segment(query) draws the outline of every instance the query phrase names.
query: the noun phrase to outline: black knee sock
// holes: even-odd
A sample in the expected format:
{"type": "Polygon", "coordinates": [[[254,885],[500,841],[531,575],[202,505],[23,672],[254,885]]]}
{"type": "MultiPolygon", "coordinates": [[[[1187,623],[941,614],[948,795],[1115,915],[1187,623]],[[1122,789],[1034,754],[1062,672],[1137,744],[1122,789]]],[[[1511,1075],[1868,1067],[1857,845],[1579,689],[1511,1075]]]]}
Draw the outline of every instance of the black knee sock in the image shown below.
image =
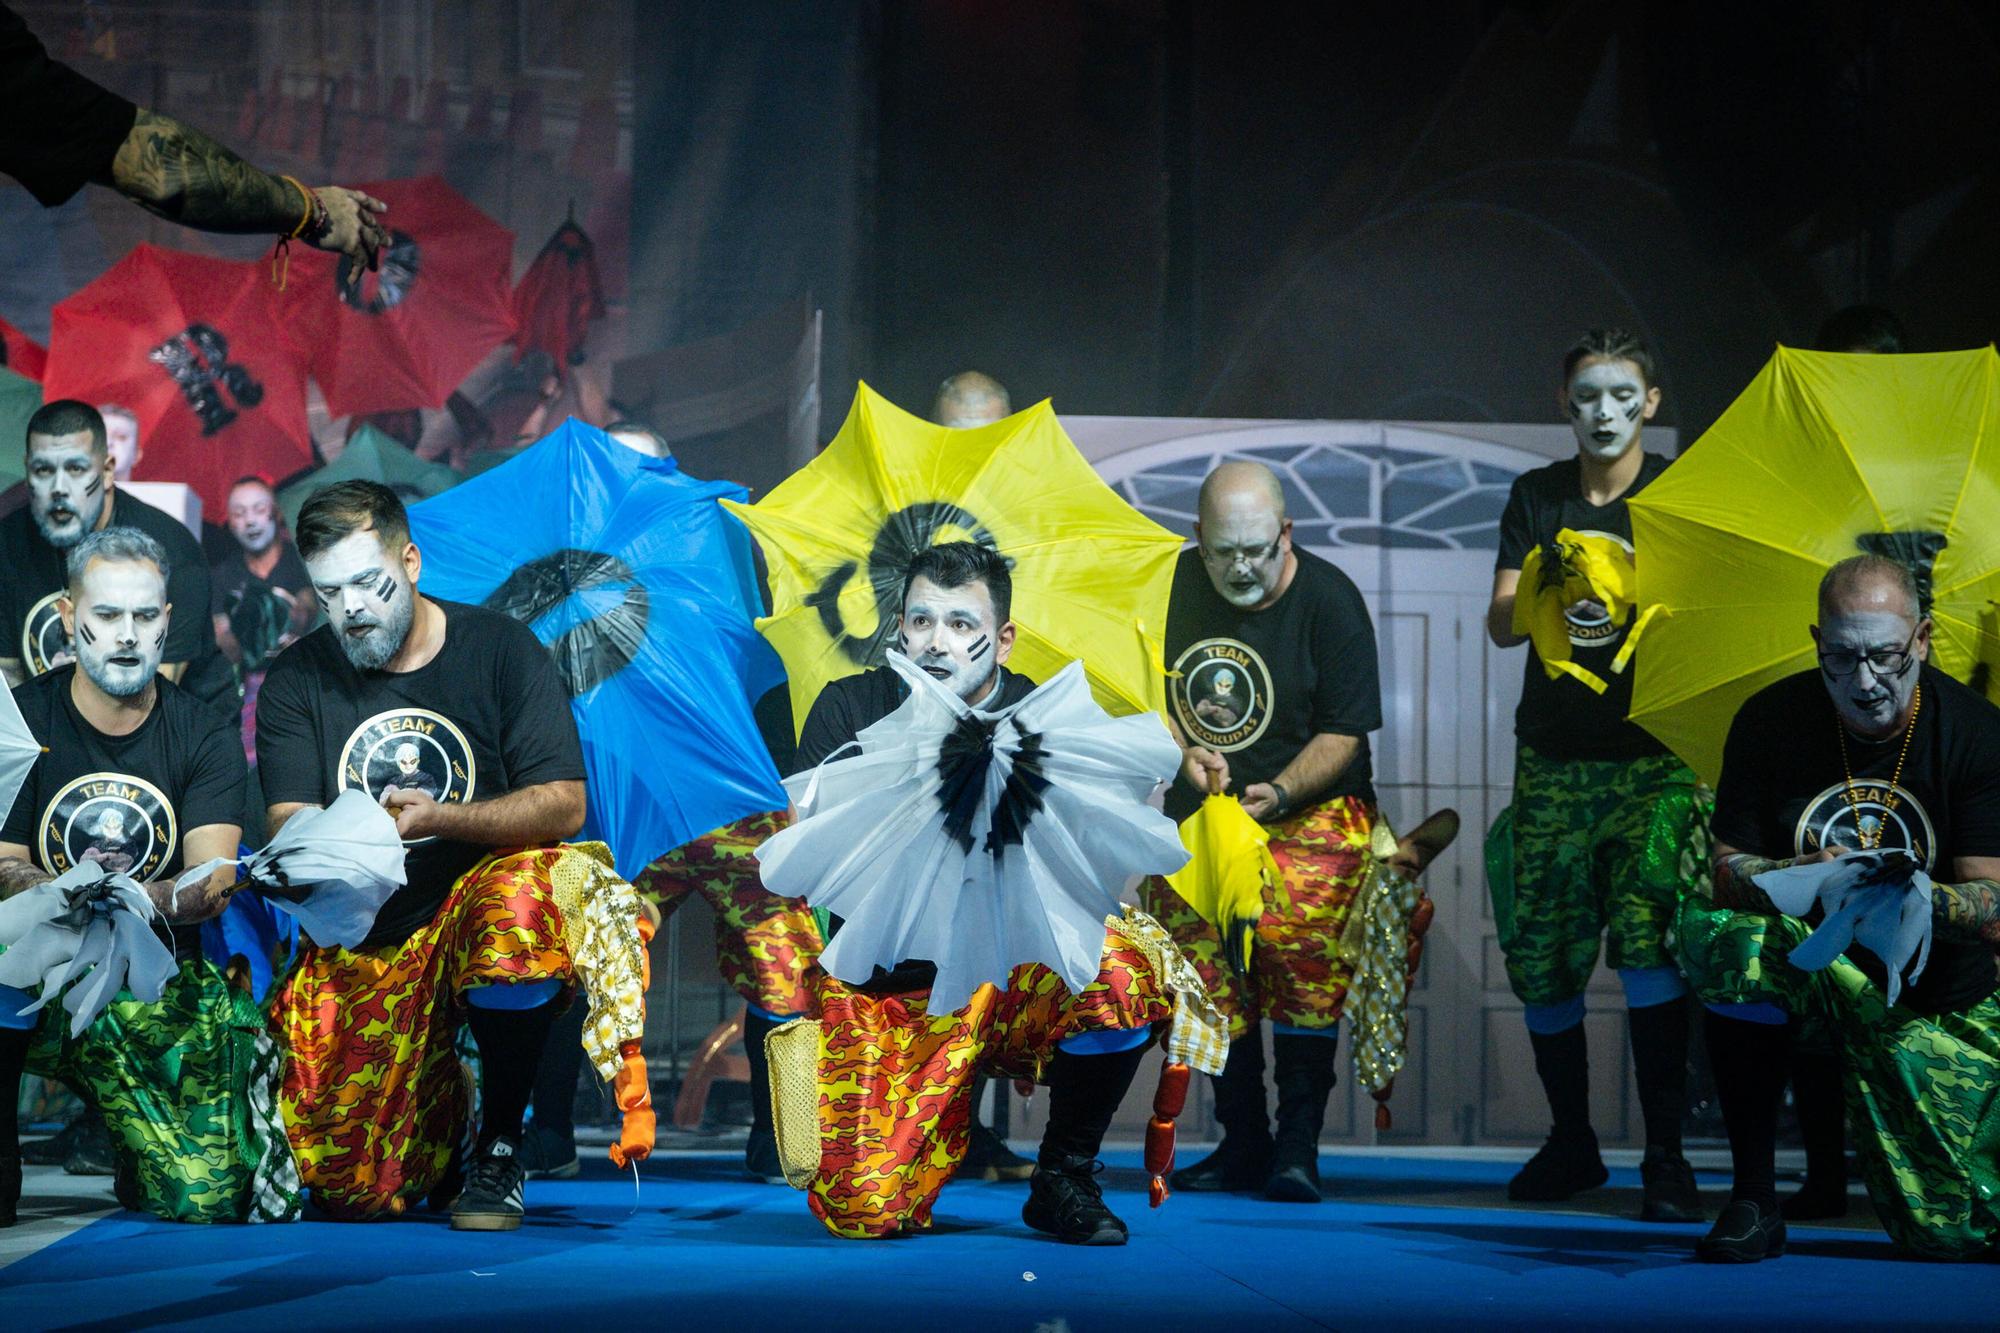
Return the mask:
{"type": "Polygon", "coordinates": [[[1095,1159],[1113,1117],[1150,1047],[1142,1046],[1127,1051],[1082,1055],[1058,1049],[1049,1069],[1049,1119],[1043,1136],[1040,1155],[1044,1165],[1061,1158],[1095,1159]]]}
{"type": "Polygon", "coordinates": [[[1795,1044],[1791,1055],[1790,1074],[1794,1105],[1807,1158],[1806,1175],[1809,1186],[1843,1194],[1847,1188],[1845,1107],[1840,1058],[1838,1050],[1801,1048],[1795,1044]]]}
{"type": "Polygon", "coordinates": [[[1767,1210],[1776,1208],[1774,1159],[1779,1100],[1787,1075],[1790,1032],[1786,1025],[1755,1023],[1710,1012],[1705,1017],[1705,1035],[1731,1149],[1734,1180],[1731,1198],[1752,1200],[1767,1210]]]}
{"type": "Polygon", "coordinates": [[[746,1013],[744,1025],[744,1047],[750,1071],[750,1090],[751,1142],[771,1138],[774,1132],[768,1064],[764,1039],[780,1024],[751,1011],[746,1013]]]}
{"type": "Polygon", "coordinates": [[[33,1033],[30,1029],[0,1028],[0,1157],[17,1157],[19,1153],[18,1107],[27,1053],[33,1033]]]}
{"type": "Polygon", "coordinates": [[[1530,1033],[1537,1073],[1550,1103],[1552,1122],[1551,1139],[1573,1143],[1595,1143],[1589,1112],[1589,1081],[1587,1043],[1583,1026],[1580,1022],[1561,1032],[1553,1034],[1530,1033]]]}
{"type": "Polygon", "coordinates": [[[1663,1003],[1628,1010],[1630,1038],[1648,1148],[1657,1146],[1678,1154],[1682,1145],[1682,1125],[1686,1104],[1690,1018],[1686,997],[1663,1003]]]}
{"type": "Polygon", "coordinates": [[[564,1012],[552,1020],[533,1088],[534,1119],[545,1131],[574,1138],[574,1107],[585,1054],[581,1039],[588,1012],[588,1002],[579,992],[564,1012]]]}
{"type": "Polygon", "coordinates": [[[519,1140],[523,1130],[523,1120],[549,1033],[558,1013],[556,1000],[532,1008],[512,1010],[467,1006],[467,1020],[478,1046],[482,1069],[482,1120],[478,1142],[481,1149],[501,1135],[519,1140]]]}

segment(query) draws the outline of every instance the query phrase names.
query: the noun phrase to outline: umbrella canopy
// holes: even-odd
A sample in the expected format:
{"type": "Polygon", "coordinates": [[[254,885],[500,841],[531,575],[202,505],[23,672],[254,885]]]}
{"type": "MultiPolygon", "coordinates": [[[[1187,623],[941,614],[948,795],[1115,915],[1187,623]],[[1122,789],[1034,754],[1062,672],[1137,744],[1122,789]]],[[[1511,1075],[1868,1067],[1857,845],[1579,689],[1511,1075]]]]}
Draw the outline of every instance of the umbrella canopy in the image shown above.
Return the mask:
{"type": "Polygon", "coordinates": [[[1993,608],[2000,587],[2000,466],[2000,359],[1990,347],[1967,352],[1900,355],[1821,353],[1782,348],[1685,456],[1631,502],[1640,613],[1655,616],[1636,658],[1632,716],[1706,779],[1715,781],[1729,724],[1741,703],[1762,686],[1815,664],[1809,626],[1821,577],[1837,561],[1863,552],[1892,556],[1912,566],[1936,624],[1932,661],[1961,680],[2000,658],[1993,608]]]}
{"type": "Polygon", "coordinates": [[[0,488],[25,478],[24,446],[28,421],[43,404],[41,386],[33,380],[0,366],[0,488]]]}
{"type": "Polygon", "coordinates": [[[590,806],[585,835],[610,843],[618,869],[629,878],[665,851],[744,815],[785,807],[785,794],[752,715],[753,701],[780,681],[780,663],[751,625],[756,596],[748,539],[715,500],[745,495],[740,486],[689,479],[669,460],[647,458],[573,418],[517,458],[410,510],[413,537],[425,554],[422,589],[434,595],[496,607],[529,624],[551,649],[568,683],[585,752],[590,806]]]}
{"type": "Polygon", "coordinates": [[[0,319],[0,364],[26,378],[38,381],[43,377],[48,351],[6,320],[0,319]]]}
{"type": "Polygon", "coordinates": [[[335,416],[441,406],[475,366],[513,333],[510,284],[514,237],[437,177],[375,183],[359,187],[390,205],[386,218],[392,238],[376,273],[364,273],[357,291],[341,281],[352,260],[293,246],[287,293],[291,321],[311,350],[311,371],[335,416]]]}
{"type": "Polygon", "coordinates": [[[42,749],[30,730],[10,690],[0,688],[0,811],[10,810],[42,749]]]}
{"type": "Polygon", "coordinates": [[[277,496],[288,526],[296,528],[299,510],[315,491],[343,480],[367,480],[379,482],[397,491],[408,505],[436,495],[459,483],[461,476],[445,464],[424,460],[372,425],[364,425],[351,436],[337,459],[285,486],[277,496]]]}
{"type": "Polygon", "coordinates": [[[759,627],[784,659],[798,727],[825,683],[883,663],[897,624],[904,571],[914,555],[939,542],[976,539],[1012,560],[1015,649],[1009,666],[1045,682],[1071,660],[1083,661],[1094,698],[1111,714],[1164,710],[1163,638],[1170,585],[1182,539],[1141,515],[1104,484],[1066,435],[1047,400],[985,427],[959,430],[931,424],[896,407],[863,383],[839,435],[818,457],[752,506],[723,502],[747,522],[766,555],[775,607],[759,627]]]}
{"type": "Polygon", "coordinates": [[[591,240],[572,219],[559,227],[515,287],[513,300],[517,362],[530,351],[544,351],[553,361],[560,377],[570,364],[581,364],[589,323],[604,316],[605,307],[591,240]]]}
{"type": "Polygon", "coordinates": [[[140,421],[145,450],[135,477],[186,482],[200,494],[207,514],[223,514],[230,483],[246,474],[285,476],[311,464],[312,450],[306,415],[305,370],[299,351],[275,332],[282,324],[267,267],[175,252],[142,243],[101,276],[53,308],[51,353],[43,384],[45,398],[119,402],[132,408],[140,421]]]}

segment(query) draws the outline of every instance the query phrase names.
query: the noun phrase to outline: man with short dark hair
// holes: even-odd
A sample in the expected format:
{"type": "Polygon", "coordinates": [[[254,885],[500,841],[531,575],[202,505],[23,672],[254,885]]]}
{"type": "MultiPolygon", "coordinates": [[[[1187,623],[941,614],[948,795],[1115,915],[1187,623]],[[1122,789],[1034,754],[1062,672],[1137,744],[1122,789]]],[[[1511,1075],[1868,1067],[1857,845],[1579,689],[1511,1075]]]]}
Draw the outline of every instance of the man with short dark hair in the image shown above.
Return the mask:
{"type": "Polygon", "coordinates": [[[114,1142],[120,1202],[170,1220],[231,1221],[296,1215],[298,1180],[270,1101],[249,1096],[252,1079],[275,1074],[276,1063],[258,1006],[201,956],[197,922],[221,912],[235,881],[233,864],[173,899],[172,883],[183,867],[237,854],[246,764],[227,723],[159,674],[160,652],[172,633],[168,559],[157,542],[133,528],[114,527],[90,533],[69,552],[69,588],[58,609],[75,636],[76,661],[35,677],[13,692],[33,734],[46,745],[0,829],[0,897],[31,888],[89,860],[142,883],[168,922],[179,967],[157,1004],[117,999],[77,1040],[67,1036],[69,1016],[57,1002],[26,1014],[27,993],[0,986],[0,1226],[11,1221],[20,1186],[15,1110],[23,1067],[61,1079],[102,1112],[114,1142]]]}
{"type": "Polygon", "coordinates": [[[28,505],[0,519],[0,674],[14,684],[74,659],[74,649],[57,609],[66,589],[64,557],[87,536],[116,524],[136,528],[161,545],[171,568],[169,600],[182,610],[163,649],[161,671],[199,701],[219,704],[234,697],[229,670],[218,654],[206,609],[210,603],[208,569],[195,538],[168,514],[118,490],[103,418],[93,406],[72,399],[47,403],[31,417],[25,434],[28,505]]]}
{"type": "Polygon", "coordinates": [[[273,487],[265,478],[253,475],[237,479],[228,495],[227,527],[235,543],[211,569],[213,627],[220,653],[235,667],[242,689],[241,725],[247,756],[255,764],[255,700],[270,661],[309,627],[317,609],[309,591],[309,578],[283,528],[273,487]]]}
{"type": "Polygon", "coordinates": [[[281,654],[267,675],[258,703],[258,748],[272,834],[301,809],[329,804],[343,789],[360,786],[394,814],[407,846],[407,885],[388,900],[360,948],[309,947],[281,990],[274,1013],[291,1046],[282,1102],[293,1145],[315,1203],[336,1219],[394,1216],[425,1194],[450,1205],[455,1229],[512,1230],[524,1215],[519,1155],[525,1111],[549,1027],[569,988],[573,967],[550,877],[585,816],[584,766],[566,689],[546,649],[527,627],[498,612],[425,597],[418,589],[423,565],[400,500],[382,484],[352,480],[316,492],[299,514],[298,546],[327,622],[281,654]],[[482,1057],[482,1115],[475,1154],[459,1185],[457,1151],[470,1107],[452,1035],[468,1021],[482,1057]],[[412,754],[432,784],[399,780],[412,754]]]}
{"type": "Polygon", "coordinates": [[[2000,709],[1928,663],[1932,626],[1907,567],[1867,554],[1834,565],[1821,583],[1815,639],[1819,665],[1770,684],[1742,704],[1729,730],[1713,819],[1712,895],[1685,898],[1674,926],[1681,962],[1707,1012],[1707,1045],[1731,1145],[1734,1179],[1731,1201],[1696,1250],[1706,1262],[1753,1262],[1783,1254],[1787,1232],[1776,1202],[1773,1158],[1778,1108],[1796,1025],[1824,1026],[1838,1045],[1847,1108],[1871,1200],[1890,1237],[1903,1249],[1934,1260],[1993,1257],[2000,1242],[2000,998],[1996,998],[1995,953],[2000,950],[2000,709]],[[1880,850],[1905,854],[1878,867],[1868,883],[1910,887],[1916,869],[1936,877],[1929,900],[1932,939],[1920,975],[1897,981],[1886,960],[1856,942],[1820,971],[1801,971],[1792,958],[1813,931],[1805,921],[1781,913],[1757,878],[1773,870],[1880,850]]]}

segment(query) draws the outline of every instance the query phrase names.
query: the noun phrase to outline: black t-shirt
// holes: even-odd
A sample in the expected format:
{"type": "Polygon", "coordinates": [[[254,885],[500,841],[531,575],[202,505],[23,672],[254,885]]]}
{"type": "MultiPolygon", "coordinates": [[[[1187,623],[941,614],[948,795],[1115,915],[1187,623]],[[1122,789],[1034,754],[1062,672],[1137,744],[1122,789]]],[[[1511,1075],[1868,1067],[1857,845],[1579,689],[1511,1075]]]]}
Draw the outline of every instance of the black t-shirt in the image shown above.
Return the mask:
{"type": "Polygon", "coordinates": [[[20,181],[45,207],[59,206],[92,180],[108,177],[114,157],[134,125],[136,106],[53,59],[17,14],[0,5],[0,170],[20,181]]]}
{"type": "MultiPolygon", "coordinates": [[[[349,786],[359,786],[380,800],[390,787],[422,789],[443,803],[486,800],[533,785],[585,779],[582,751],[565,686],[546,648],[527,627],[502,613],[433,598],[446,617],[446,640],[431,662],[412,672],[356,671],[326,625],[310,633],[280,654],[270,668],[257,700],[257,753],[265,798],[272,806],[296,802],[324,807],[349,786]]],[[[493,849],[475,844],[430,838],[408,844],[406,885],[385,904],[362,949],[399,944],[432,919],[458,877],[493,849]]]]}
{"type": "MultiPolygon", "coordinates": [[[[113,500],[112,525],[134,528],[161,544],[169,564],[167,595],[173,610],[161,661],[188,664],[179,683],[184,692],[203,702],[234,696],[233,676],[214,641],[208,564],[195,537],[172,516],[122,491],[113,500]]],[[[30,677],[73,659],[73,648],[64,633],[57,605],[67,590],[66,553],[48,544],[34,524],[29,506],[0,518],[0,656],[18,658],[30,677]]]]}
{"type": "Polygon", "coordinates": [[[266,668],[279,638],[290,625],[290,603],[276,596],[273,589],[281,589],[294,600],[310,598],[310,578],[292,543],[280,536],[278,557],[268,577],[261,577],[249,571],[242,549],[232,543],[232,550],[211,568],[212,614],[225,617],[243,655],[240,671],[246,675],[266,668]]]}
{"type": "MultiPolygon", "coordinates": [[[[1325,792],[1289,792],[1295,805],[1350,795],[1373,804],[1372,757],[1367,734],[1382,726],[1376,638],[1362,594],[1344,572],[1318,556],[1295,548],[1298,566],[1292,583],[1275,604],[1259,612],[1233,607],[1215,591],[1196,549],[1183,551],[1175,568],[1165,642],[1170,707],[1188,741],[1226,755],[1233,792],[1274,780],[1315,736],[1326,732],[1360,738],[1360,748],[1348,766],[1325,792]]],[[[1202,795],[1181,780],[1167,794],[1167,814],[1182,820],[1198,806],[1202,795]]]]}
{"type": "MultiPolygon", "coordinates": [[[[62,874],[92,850],[107,869],[147,882],[171,879],[184,868],[183,838],[188,830],[214,824],[241,825],[247,767],[238,734],[218,715],[163,678],[156,682],[156,706],[129,736],[107,736],[90,725],[77,710],[71,692],[76,666],[67,664],[25,682],[12,692],[33,735],[46,749],[33,766],[0,831],[0,841],[27,846],[30,860],[50,874],[62,874]]],[[[198,948],[199,925],[173,928],[177,953],[185,955],[198,948]]]]}
{"type": "MultiPolygon", "coordinates": [[[[1881,847],[1912,850],[1933,877],[1952,882],[1954,858],[2000,856],[2000,711],[1974,691],[1927,665],[1920,675],[1921,699],[1899,781],[1889,785],[1903,747],[1903,736],[1877,744],[1846,736],[1860,819],[1882,821],[1881,847]]],[[[1850,805],[1837,716],[1818,671],[1812,668],[1775,682],[1747,700],[1734,719],[1727,739],[1712,828],[1716,840],[1742,851],[1776,859],[1815,854],[1824,844],[1859,848],[1856,806],[1850,805]]],[[[1904,990],[1902,1003],[1918,1013],[1962,1012],[1996,990],[1992,951],[1979,943],[1950,941],[1939,935],[1921,979],[1904,990]]],[[[1878,985],[1884,978],[1883,964],[1858,944],[1848,954],[1878,985]]]]}
{"type": "MultiPolygon", "coordinates": [[[[891,667],[873,668],[830,683],[819,693],[809,712],[794,757],[793,773],[809,771],[858,736],[858,732],[888,716],[908,697],[908,686],[891,667]]],[[[877,966],[874,976],[859,989],[871,993],[902,993],[927,988],[935,981],[936,965],[928,960],[903,960],[890,970],[877,966]]],[[[979,706],[987,711],[997,711],[1018,704],[1037,688],[1034,680],[1001,667],[998,687],[979,706]]],[[[838,932],[842,921],[836,916],[830,920],[830,935],[838,932]]]]}
{"type": "MultiPolygon", "coordinates": [[[[1573,661],[1608,682],[1601,696],[1567,674],[1551,680],[1530,643],[1524,665],[1524,683],[1516,717],[1516,738],[1545,757],[1557,759],[1628,759],[1663,753],[1665,746],[1628,719],[1632,696],[1633,668],[1614,674],[1610,667],[1631,625],[1629,617],[1624,626],[1614,626],[1607,620],[1569,620],[1573,661]]],[[[1573,457],[1523,474],[1514,481],[1500,524],[1497,570],[1520,570],[1531,549],[1554,540],[1561,529],[1615,538],[1631,554],[1632,530],[1627,501],[1667,469],[1670,459],[1645,452],[1637,479],[1623,495],[1604,506],[1592,505],[1583,495],[1579,460],[1573,457]]]]}

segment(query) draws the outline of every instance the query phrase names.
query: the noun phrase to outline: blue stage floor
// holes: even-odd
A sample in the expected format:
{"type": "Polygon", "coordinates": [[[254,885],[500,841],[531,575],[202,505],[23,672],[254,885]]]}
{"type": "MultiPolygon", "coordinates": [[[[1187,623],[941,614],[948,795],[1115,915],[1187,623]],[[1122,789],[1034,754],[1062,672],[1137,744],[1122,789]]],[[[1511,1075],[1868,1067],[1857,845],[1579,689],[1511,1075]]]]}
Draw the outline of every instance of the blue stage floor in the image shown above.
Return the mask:
{"type": "MultiPolygon", "coordinates": [[[[944,1192],[932,1234],[887,1242],[847,1243],[828,1238],[795,1191],[743,1182],[732,1155],[678,1155],[645,1164],[636,1212],[632,1179],[598,1161],[578,1181],[529,1183],[530,1222],[519,1234],[451,1233],[441,1216],[378,1224],[195,1228],[111,1214],[0,1270],[0,1328],[12,1333],[46,1329],[474,1327],[542,1333],[606,1333],[654,1327],[964,1331],[984,1328],[1097,1330],[1410,1327],[1768,1328],[1790,1326],[1993,1328],[2000,1319],[2000,1265],[1942,1266],[1900,1261],[1876,1231],[1795,1229],[1788,1257],[1741,1270],[1695,1265],[1688,1247],[1701,1228],[1648,1226],[1608,1217],[1473,1205],[1497,1199],[1513,1164],[1423,1156],[1327,1157],[1331,1201],[1316,1207],[1180,1193],[1158,1212],[1146,1209],[1134,1153],[1113,1154],[1112,1200],[1134,1232],[1127,1248],[1090,1251],[1047,1242],[1018,1220],[1025,1185],[955,1184],[944,1192]]],[[[1614,1173],[1613,1187],[1636,1185],[1630,1169],[1614,1173]]],[[[1703,1185],[1719,1201],[1721,1180],[1704,1174],[1703,1185]]]]}

